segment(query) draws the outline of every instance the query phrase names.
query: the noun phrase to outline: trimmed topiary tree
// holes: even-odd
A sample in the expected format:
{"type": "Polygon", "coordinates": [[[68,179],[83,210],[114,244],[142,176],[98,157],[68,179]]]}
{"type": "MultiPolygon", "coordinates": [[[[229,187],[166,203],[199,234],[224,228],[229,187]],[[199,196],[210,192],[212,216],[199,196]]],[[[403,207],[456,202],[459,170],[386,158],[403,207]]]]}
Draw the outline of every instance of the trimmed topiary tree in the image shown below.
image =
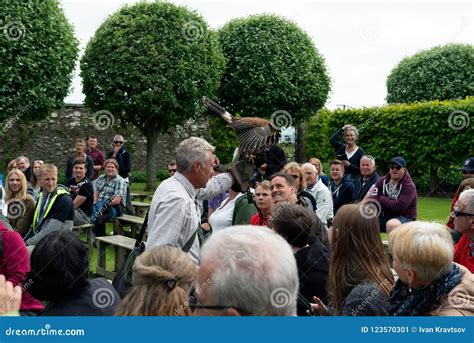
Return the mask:
{"type": "Polygon", "coordinates": [[[220,101],[229,111],[245,116],[254,116],[272,119],[278,127],[296,125],[302,123],[324,105],[327,99],[330,88],[330,81],[323,56],[319,53],[310,37],[294,23],[284,18],[274,15],[255,15],[247,18],[231,20],[219,30],[219,38],[223,52],[228,61],[219,92],[220,101]]]}
{"type": "Polygon", "coordinates": [[[74,35],[72,26],[66,18],[57,0],[25,0],[21,1],[0,1],[0,8],[1,17],[0,26],[0,121],[10,118],[9,122],[5,123],[5,127],[12,126],[15,121],[22,120],[43,119],[55,108],[62,106],[64,98],[67,96],[78,52],[78,42],[74,35]]]}
{"type": "Polygon", "coordinates": [[[421,101],[459,99],[474,95],[474,46],[466,44],[448,44],[448,45],[436,47],[416,53],[415,55],[404,58],[391,72],[387,79],[387,103],[408,103],[421,101]]]}
{"type": "Polygon", "coordinates": [[[147,139],[147,189],[154,189],[156,185],[156,154],[158,134],[201,114],[203,110],[201,100],[203,95],[212,96],[218,89],[226,60],[220,51],[217,38],[202,17],[184,7],[162,2],[141,3],[131,6],[125,6],[108,18],[99,28],[87,46],[85,53],[81,61],[81,73],[86,101],[86,106],[96,111],[108,111],[125,123],[129,123],[141,130],[147,139]]]}

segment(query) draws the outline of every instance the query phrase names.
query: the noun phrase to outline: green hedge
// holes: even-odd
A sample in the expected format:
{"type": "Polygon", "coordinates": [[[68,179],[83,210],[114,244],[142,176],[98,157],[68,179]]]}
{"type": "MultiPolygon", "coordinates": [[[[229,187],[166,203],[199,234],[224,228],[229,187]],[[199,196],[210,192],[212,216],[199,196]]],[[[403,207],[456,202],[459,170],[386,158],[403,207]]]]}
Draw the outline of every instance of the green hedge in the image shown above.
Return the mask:
{"type": "Polygon", "coordinates": [[[396,104],[379,107],[330,111],[326,109],[320,110],[317,115],[310,119],[307,126],[305,147],[308,158],[315,156],[326,162],[335,157],[334,151],[329,142],[330,135],[345,124],[355,125],[359,130],[360,137],[357,144],[364,149],[366,153],[372,155],[376,158],[379,171],[383,173],[387,173],[387,166],[392,156],[401,155],[406,159],[409,171],[413,176],[419,190],[425,191],[429,189],[430,169],[436,170],[441,183],[439,188],[451,192],[456,186],[461,178],[459,168],[466,157],[473,155],[474,137],[472,127],[474,108],[474,97],[469,97],[463,100],[422,102],[411,104],[396,104]]]}

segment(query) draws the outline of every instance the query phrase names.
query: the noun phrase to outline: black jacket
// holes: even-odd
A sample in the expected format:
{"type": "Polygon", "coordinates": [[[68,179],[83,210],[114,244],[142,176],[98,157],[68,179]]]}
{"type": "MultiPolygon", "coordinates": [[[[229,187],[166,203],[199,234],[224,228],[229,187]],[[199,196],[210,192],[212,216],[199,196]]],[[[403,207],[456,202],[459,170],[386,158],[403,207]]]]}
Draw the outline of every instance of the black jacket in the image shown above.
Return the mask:
{"type": "MultiPolygon", "coordinates": [[[[129,177],[129,174],[131,170],[131,157],[129,153],[125,149],[123,145],[115,158],[117,162],[119,165],[119,174],[122,178],[126,178],[129,177]]],[[[112,151],[107,154],[106,159],[114,158],[113,155],[114,151],[112,151]]]]}
{"type": "Polygon", "coordinates": [[[336,153],[338,159],[343,160],[347,160],[350,162],[350,166],[345,169],[345,175],[350,174],[353,180],[360,175],[360,161],[361,157],[365,154],[363,149],[359,147],[352,157],[348,160],[345,150],[347,145],[338,141],[338,138],[343,131],[340,127],[330,138],[330,143],[333,147],[336,153]]]}
{"type": "Polygon", "coordinates": [[[268,148],[264,148],[262,153],[258,153],[254,164],[258,167],[266,163],[267,165],[265,172],[265,179],[268,179],[270,176],[279,171],[285,166],[287,162],[287,158],[285,152],[279,147],[275,145],[272,145],[268,148]]]}
{"type": "Polygon", "coordinates": [[[354,202],[358,202],[362,201],[365,196],[372,185],[376,183],[376,182],[380,177],[380,176],[377,171],[374,171],[374,172],[366,183],[364,185],[362,175],[361,175],[354,180],[354,192],[352,201],[354,202]]]}
{"type": "MultiPolygon", "coordinates": [[[[330,251],[319,241],[307,247],[298,250],[295,254],[297,265],[300,284],[300,295],[304,297],[308,302],[313,303],[313,296],[317,296],[325,303],[327,303],[326,281],[327,281],[329,270],[330,251]]],[[[306,308],[298,300],[297,311],[298,316],[306,316],[306,308]]]]}
{"type": "Polygon", "coordinates": [[[340,184],[338,186],[332,180],[329,185],[329,190],[331,191],[333,199],[333,210],[335,216],[338,209],[345,204],[351,204],[354,191],[354,184],[349,174],[344,174],[340,184]]]}

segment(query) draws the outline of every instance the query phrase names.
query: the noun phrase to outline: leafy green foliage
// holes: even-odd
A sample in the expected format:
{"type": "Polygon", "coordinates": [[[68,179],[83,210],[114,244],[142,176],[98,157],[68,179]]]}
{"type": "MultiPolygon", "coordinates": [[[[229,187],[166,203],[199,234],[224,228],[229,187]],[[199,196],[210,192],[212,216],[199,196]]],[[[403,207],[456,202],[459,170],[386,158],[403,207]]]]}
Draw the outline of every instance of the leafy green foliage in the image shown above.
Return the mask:
{"type": "Polygon", "coordinates": [[[134,125],[144,133],[147,139],[147,190],[155,189],[156,181],[156,164],[158,132],[164,133],[178,125],[184,124],[187,119],[199,117],[204,111],[200,101],[203,95],[212,96],[218,89],[225,64],[225,60],[220,50],[216,33],[210,30],[202,17],[184,7],[158,1],[153,3],[141,2],[132,6],[125,6],[111,16],[99,27],[94,36],[88,44],[81,62],[81,73],[86,106],[97,111],[108,111],[122,122],[134,125]]]}
{"type": "Polygon", "coordinates": [[[210,143],[216,147],[215,153],[219,159],[221,163],[226,164],[230,163],[232,159],[234,151],[237,146],[237,139],[235,131],[228,126],[227,123],[222,120],[223,119],[214,115],[209,119],[209,127],[210,143]]]}
{"type": "Polygon", "coordinates": [[[276,111],[283,110],[290,113],[293,124],[297,124],[305,120],[323,106],[326,101],[330,87],[330,79],[327,73],[324,59],[315,47],[310,37],[294,23],[278,16],[272,15],[256,15],[246,18],[232,20],[219,30],[219,38],[224,55],[228,60],[226,69],[219,92],[219,96],[222,102],[229,110],[242,116],[252,116],[268,118],[276,111]]]}
{"type": "Polygon", "coordinates": [[[404,58],[391,72],[387,79],[387,103],[409,103],[418,101],[460,99],[474,95],[474,46],[466,44],[447,44],[449,45],[435,47],[431,49],[419,52],[412,56],[404,58]]]}
{"type": "Polygon", "coordinates": [[[330,135],[345,124],[349,123],[356,126],[359,130],[358,145],[363,148],[366,153],[375,157],[379,171],[383,174],[387,172],[390,159],[395,156],[400,155],[406,159],[410,173],[414,176],[417,186],[423,190],[427,190],[429,185],[430,168],[436,169],[440,178],[442,189],[450,190],[458,184],[461,176],[458,169],[466,157],[473,155],[474,138],[472,134],[472,125],[474,110],[474,98],[470,97],[463,100],[447,101],[434,101],[411,104],[396,104],[383,107],[328,111],[324,109],[308,121],[307,130],[306,150],[309,157],[317,157],[326,162],[336,157],[334,151],[329,142],[330,135]]]}
{"type": "Polygon", "coordinates": [[[165,132],[176,125],[183,124],[186,119],[200,115],[202,108],[199,104],[202,95],[212,95],[217,90],[224,67],[225,60],[220,51],[216,34],[209,29],[207,24],[201,16],[183,7],[163,2],[147,3],[142,2],[131,6],[125,6],[111,16],[99,27],[94,36],[88,44],[81,62],[81,75],[83,79],[83,90],[86,95],[86,105],[94,110],[106,110],[134,125],[144,132],[151,131],[165,132]]]}
{"type": "Polygon", "coordinates": [[[2,16],[0,23],[0,120],[15,116],[19,119],[42,119],[51,113],[52,109],[62,106],[63,100],[67,96],[78,52],[78,42],[74,35],[72,26],[67,20],[57,0],[25,0],[21,1],[0,1],[0,10],[2,16]]]}

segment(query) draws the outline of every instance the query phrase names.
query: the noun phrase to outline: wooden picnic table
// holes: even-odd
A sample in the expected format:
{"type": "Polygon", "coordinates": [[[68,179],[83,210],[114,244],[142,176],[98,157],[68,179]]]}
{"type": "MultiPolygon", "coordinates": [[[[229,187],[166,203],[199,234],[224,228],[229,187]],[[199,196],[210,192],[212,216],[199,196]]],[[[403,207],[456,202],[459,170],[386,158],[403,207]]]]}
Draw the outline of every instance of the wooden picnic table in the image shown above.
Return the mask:
{"type": "Polygon", "coordinates": [[[151,204],[149,203],[142,202],[136,201],[132,201],[131,203],[134,208],[136,216],[140,217],[144,217],[146,212],[149,208],[151,204]]]}
{"type": "Polygon", "coordinates": [[[114,235],[120,235],[129,236],[135,239],[144,221],[144,217],[133,216],[124,214],[124,215],[115,218],[113,222],[113,231],[114,235]],[[130,230],[125,230],[123,229],[130,226],[130,230]]]}
{"type": "Polygon", "coordinates": [[[130,193],[131,199],[134,199],[138,201],[143,201],[147,199],[147,197],[152,197],[152,194],[137,192],[132,192],[130,193]]]}
{"type": "Polygon", "coordinates": [[[98,237],[97,236],[98,250],[96,272],[97,274],[105,277],[112,280],[117,272],[123,267],[125,260],[128,254],[134,247],[135,243],[135,239],[119,235],[110,236],[98,237]],[[112,272],[106,269],[106,248],[111,244],[114,248],[114,268],[112,272]]]}

